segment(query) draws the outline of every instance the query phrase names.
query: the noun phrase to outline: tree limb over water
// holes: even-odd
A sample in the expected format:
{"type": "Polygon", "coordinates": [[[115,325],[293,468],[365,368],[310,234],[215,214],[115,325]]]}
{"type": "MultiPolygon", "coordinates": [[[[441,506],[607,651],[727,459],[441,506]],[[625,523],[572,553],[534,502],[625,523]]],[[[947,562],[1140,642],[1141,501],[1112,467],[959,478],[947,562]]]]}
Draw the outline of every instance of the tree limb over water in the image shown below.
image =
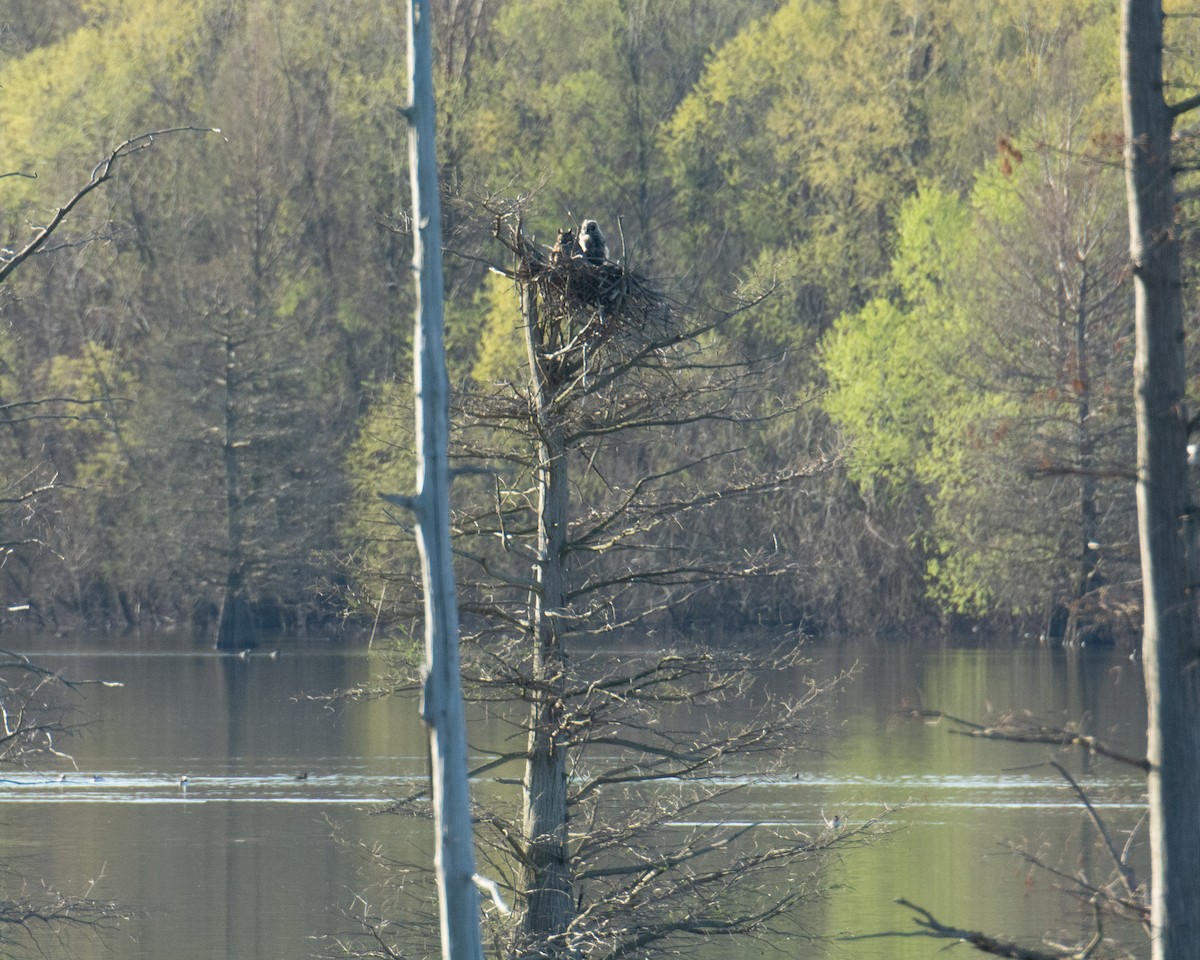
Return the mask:
{"type": "Polygon", "coordinates": [[[894,902],[913,911],[916,915],[912,919],[922,930],[884,934],[888,936],[926,936],[963,942],[984,953],[1013,960],[1082,960],[1091,956],[1100,939],[1101,933],[1099,929],[1094,939],[1081,949],[1054,947],[1047,950],[1022,946],[1014,942],[1000,939],[979,931],[947,925],[937,920],[928,910],[901,897],[894,902]]]}
{"type": "Polygon", "coordinates": [[[965,729],[949,731],[958,735],[1017,743],[1053,745],[1063,747],[1080,746],[1092,753],[1147,772],[1149,768],[1148,760],[1119,750],[1094,737],[1072,729],[1039,723],[1029,718],[1023,719],[1011,715],[1003,717],[997,724],[985,725],[934,710],[915,711],[918,716],[935,721],[944,719],[965,729]]]}

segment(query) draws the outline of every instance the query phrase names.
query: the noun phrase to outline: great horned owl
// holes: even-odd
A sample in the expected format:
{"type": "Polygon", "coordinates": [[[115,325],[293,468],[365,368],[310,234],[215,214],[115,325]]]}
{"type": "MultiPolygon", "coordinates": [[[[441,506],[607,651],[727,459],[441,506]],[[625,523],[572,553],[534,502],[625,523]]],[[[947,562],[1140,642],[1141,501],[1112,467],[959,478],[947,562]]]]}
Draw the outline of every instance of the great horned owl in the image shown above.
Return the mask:
{"type": "Polygon", "coordinates": [[[575,255],[578,249],[575,231],[569,228],[564,230],[559,230],[554,244],[550,252],[550,265],[557,265],[575,255]]]}
{"type": "Polygon", "coordinates": [[[578,243],[579,256],[593,264],[604,264],[608,259],[608,250],[604,236],[595,220],[585,219],[580,225],[577,245],[578,243]]]}

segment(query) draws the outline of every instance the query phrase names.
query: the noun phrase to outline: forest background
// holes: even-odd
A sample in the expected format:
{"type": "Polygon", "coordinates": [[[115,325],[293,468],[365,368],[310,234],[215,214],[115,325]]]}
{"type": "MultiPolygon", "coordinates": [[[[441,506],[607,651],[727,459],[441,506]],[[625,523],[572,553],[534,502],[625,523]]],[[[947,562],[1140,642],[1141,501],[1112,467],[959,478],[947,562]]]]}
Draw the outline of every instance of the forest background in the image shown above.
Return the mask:
{"type": "MultiPolygon", "coordinates": [[[[1130,637],[1141,622],[1133,474],[1132,315],[1114,2],[993,0],[660,0],[442,0],[434,5],[452,379],[466,390],[503,392],[520,374],[519,312],[503,249],[492,236],[495,213],[520,210],[524,228],[549,245],[558,228],[591,216],[606,228],[612,255],[658,283],[683,311],[720,313],[730,297],[766,297],[704,335],[699,351],[742,358],[771,378],[764,423],[737,443],[737,470],[775,474],[820,459],[821,473],[661,535],[727,557],[752,550],[776,558],[778,575],[735,584],[645,586],[673,624],[799,623],[812,632],[915,633],[987,623],[1033,635],[1130,637]]],[[[344,617],[402,616],[413,596],[415,552],[376,494],[411,486],[411,322],[402,11],[389,0],[0,0],[0,173],[0,214],[9,258],[120,142],[142,132],[187,126],[221,131],[161,139],[86,200],[43,252],[0,288],[0,597],[9,623],[210,628],[235,572],[262,627],[324,627],[344,617]]],[[[1188,93],[1200,62],[1200,19],[1180,18],[1171,24],[1166,73],[1188,93]]],[[[670,469],[671,452],[653,438],[626,455],[646,477],[670,469]]],[[[679,436],[695,458],[730,445],[714,425],[692,425],[679,436]]],[[[1194,203],[1182,181],[1180,220],[1186,252],[1195,246],[1194,203]]],[[[1185,174],[1196,166],[1195,131],[1181,130],[1178,157],[1185,174]]]]}

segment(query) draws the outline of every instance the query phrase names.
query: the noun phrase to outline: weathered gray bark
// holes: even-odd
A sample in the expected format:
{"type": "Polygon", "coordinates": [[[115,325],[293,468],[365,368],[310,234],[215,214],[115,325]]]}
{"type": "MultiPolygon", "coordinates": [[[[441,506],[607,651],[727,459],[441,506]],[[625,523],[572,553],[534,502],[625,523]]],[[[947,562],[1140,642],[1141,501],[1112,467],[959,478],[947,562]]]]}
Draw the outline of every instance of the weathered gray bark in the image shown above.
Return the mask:
{"type": "Polygon", "coordinates": [[[1161,0],[1122,0],[1121,65],[1125,115],[1126,173],[1136,308],[1135,396],[1138,426],[1138,503],[1145,613],[1143,658],[1148,704],[1148,744],[1151,859],[1152,952],[1155,960],[1193,960],[1200,955],[1200,818],[1196,815],[1200,788],[1200,690],[1195,601],[1188,563],[1195,551],[1187,488],[1185,380],[1181,261],[1175,211],[1176,200],[1171,155],[1172,128],[1177,112],[1164,100],[1162,66],[1163,21],[1161,0]]]}
{"type": "Polygon", "coordinates": [[[447,960],[482,960],[479,895],[474,883],[475,865],[467,770],[465,715],[461,688],[458,614],[450,538],[449,383],[445,357],[441,217],[435,145],[435,104],[432,81],[432,17],[428,0],[409,0],[409,143],[414,231],[413,267],[417,277],[418,299],[414,339],[414,364],[418,468],[416,493],[409,504],[415,515],[425,594],[426,667],[422,713],[429,730],[436,834],[435,866],[438,880],[443,957],[447,960]]]}
{"type": "Polygon", "coordinates": [[[539,955],[548,952],[547,941],[565,932],[574,914],[573,882],[569,866],[566,749],[561,740],[566,653],[562,631],[565,602],[565,563],[569,492],[568,485],[567,446],[562,425],[556,422],[553,400],[556,385],[549,381],[544,363],[545,345],[539,342],[536,294],[528,284],[522,286],[521,299],[538,441],[536,481],[538,492],[537,582],[531,604],[534,693],[531,705],[530,729],[524,785],[524,828],[528,842],[520,879],[524,907],[521,919],[524,941],[539,955]]]}

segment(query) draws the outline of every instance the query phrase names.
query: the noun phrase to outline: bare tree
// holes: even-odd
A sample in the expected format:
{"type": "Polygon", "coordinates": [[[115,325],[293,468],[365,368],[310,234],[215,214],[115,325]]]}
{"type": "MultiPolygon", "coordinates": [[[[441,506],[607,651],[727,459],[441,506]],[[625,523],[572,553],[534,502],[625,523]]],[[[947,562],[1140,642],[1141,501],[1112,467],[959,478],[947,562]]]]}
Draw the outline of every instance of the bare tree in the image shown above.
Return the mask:
{"type": "MultiPolygon", "coordinates": [[[[588,249],[567,230],[549,253],[525,237],[518,222],[508,221],[497,231],[514,256],[527,363],[527,413],[534,452],[532,513],[534,581],[522,619],[531,655],[521,668],[530,677],[522,692],[529,706],[521,825],[524,846],[515,880],[521,929],[513,954],[568,956],[592,938],[612,956],[654,942],[653,924],[640,917],[636,936],[619,935],[630,917],[613,902],[639,903],[638,888],[657,891],[642,906],[662,898],[667,887],[648,881],[663,874],[666,863],[697,865],[703,843],[683,848],[627,875],[624,863],[610,876],[603,867],[580,868],[579,856],[590,844],[570,831],[573,818],[595,823],[597,810],[587,809],[605,776],[572,790],[570,772],[580,752],[606,741],[599,729],[645,730],[658,691],[693,688],[695,698],[725,690],[747,674],[747,664],[705,662],[698,676],[668,657],[652,667],[644,682],[632,683],[621,672],[593,677],[585,687],[571,662],[570,637],[595,632],[616,584],[644,582],[691,587],[734,574],[720,562],[674,547],[660,553],[654,542],[669,520],[699,514],[720,495],[737,498],[736,484],[686,493],[658,476],[609,478],[608,484],[623,491],[607,506],[572,517],[573,464],[586,449],[592,470],[606,472],[599,455],[618,433],[635,430],[679,434],[693,421],[753,416],[725,379],[737,371],[743,390],[752,395],[754,379],[741,364],[704,363],[693,352],[705,332],[701,324],[686,328],[669,303],[634,271],[588,249]],[[580,873],[594,877],[635,876],[635,886],[585,904],[580,873]],[[615,691],[626,685],[625,706],[640,706],[618,721],[586,690],[593,682],[615,691]],[[611,925],[600,918],[616,913],[623,918],[611,925]]],[[[627,745],[639,783],[675,780],[703,767],[712,774],[716,757],[767,741],[762,717],[732,736],[674,736],[665,743],[627,745]]],[[[635,836],[658,822],[656,813],[638,826],[608,827],[610,851],[635,849],[635,836]]],[[[703,929],[703,921],[684,923],[670,910],[660,936],[703,929]]],[[[768,861],[807,849],[808,841],[793,837],[767,854],[768,861]]],[[[714,884],[732,879],[725,864],[707,878],[714,884]]],[[[721,448],[709,447],[693,459],[723,459],[721,448]]],[[[795,478],[772,476],[759,489],[776,487],[795,478]]],[[[512,420],[510,410],[491,421],[493,430],[512,420]]],[[[754,927],[747,916],[730,927],[754,927]]],[[[792,725],[780,716],[780,730],[792,725]]]]}
{"type": "Polygon", "coordinates": [[[415,228],[413,263],[418,289],[414,347],[414,375],[416,403],[417,479],[415,496],[387,499],[411,509],[415,518],[424,587],[426,655],[421,713],[429,730],[432,791],[436,831],[435,865],[439,894],[442,952],[446,960],[480,960],[482,952],[467,769],[465,716],[461,690],[457,597],[450,542],[449,383],[445,357],[441,220],[436,152],[430,3],[426,0],[409,0],[408,13],[410,103],[407,109],[413,213],[415,228]]]}
{"type": "MultiPolygon", "coordinates": [[[[731,649],[673,637],[666,648],[607,656],[594,652],[595,642],[632,627],[663,628],[688,600],[713,586],[732,583],[751,596],[756,583],[779,572],[769,545],[715,541],[708,514],[802,481],[826,464],[798,457],[780,472],[763,471],[745,453],[746,433],[794,410],[769,390],[770,368],[728,356],[713,331],[728,314],[690,321],[637,270],[603,256],[585,257],[567,234],[550,250],[525,235],[518,209],[497,219],[494,231],[513,259],[503,271],[518,287],[515,309],[524,347],[513,380],[459,395],[454,448],[461,494],[454,517],[464,606],[473,628],[463,659],[468,696],[488,702],[490,714],[512,724],[519,747],[490,757],[471,773],[520,786],[515,804],[478,809],[481,849],[496,883],[486,929],[498,953],[513,958],[591,956],[610,958],[665,953],[719,934],[761,935],[777,929],[803,930],[802,903],[818,894],[821,863],[839,849],[868,838],[877,818],[831,821],[814,830],[793,824],[735,823],[729,813],[747,786],[778,775],[807,741],[821,696],[838,678],[818,683],[794,640],[753,650],[731,649]],[[763,695],[760,679],[783,671],[797,677],[797,695],[780,699],[763,695]],[[657,450],[654,462],[632,452],[657,450]]],[[[372,951],[382,931],[402,932],[364,916],[372,951]]],[[[420,810],[410,797],[395,809],[420,810]]]]}
{"type": "Polygon", "coordinates": [[[1123,0],[1121,7],[1121,75],[1125,118],[1125,155],[1136,329],[1135,395],[1138,430],[1138,505],[1144,601],[1143,660],[1147,693],[1153,956],[1158,960],[1180,960],[1200,956],[1200,826],[1194,809],[1200,792],[1200,674],[1197,670],[1197,549],[1195,508],[1188,495],[1186,386],[1183,287],[1172,143],[1176,118],[1200,105],[1200,95],[1170,105],[1165,98],[1163,63],[1163,10],[1160,0],[1123,0]]]}

